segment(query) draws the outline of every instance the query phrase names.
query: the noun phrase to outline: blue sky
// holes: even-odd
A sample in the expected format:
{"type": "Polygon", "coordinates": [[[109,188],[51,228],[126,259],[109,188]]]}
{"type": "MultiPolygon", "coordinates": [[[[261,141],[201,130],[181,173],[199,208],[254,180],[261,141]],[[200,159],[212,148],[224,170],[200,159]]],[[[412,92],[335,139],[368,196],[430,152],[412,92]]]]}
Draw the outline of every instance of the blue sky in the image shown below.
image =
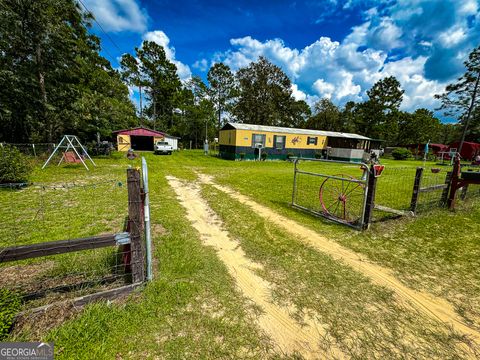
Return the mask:
{"type": "Polygon", "coordinates": [[[294,96],[311,104],[325,96],[340,106],[350,100],[361,101],[366,99],[366,91],[377,81],[386,76],[395,75],[405,90],[402,108],[410,111],[423,107],[433,110],[438,104],[433,98],[434,94],[442,92],[445,86],[463,73],[463,63],[472,49],[480,44],[480,0],[383,0],[265,1],[241,0],[233,2],[222,1],[118,0],[83,0],[112,41],[94,24],[92,31],[102,38],[103,53],[116,67],[121,53],[130,52],[145,39],[155,41],[166,48],[167,55],[177,66],[180,77],[187,80],[192,74],[205,78],[209,67],[216,62],[223,62],[236,70],[263,55],[282,68],[292,80],[294,96]]]}

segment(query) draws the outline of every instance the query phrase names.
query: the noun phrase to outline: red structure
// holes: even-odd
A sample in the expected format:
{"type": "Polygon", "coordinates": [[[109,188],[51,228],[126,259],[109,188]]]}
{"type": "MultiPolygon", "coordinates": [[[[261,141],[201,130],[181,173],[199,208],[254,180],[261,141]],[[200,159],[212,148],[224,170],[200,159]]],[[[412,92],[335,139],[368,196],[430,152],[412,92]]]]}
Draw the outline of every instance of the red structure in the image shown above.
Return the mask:
{"type": "Polygon", "coordinates": [[[153,151],[154,145],[157,141],[168,141],[175,151],[178,147],[178,140],[179,138],[172,136],[160,131],[152,130],[141,126],[133,128],[114,131],[113,134],[117,136],[117,150],[126,152],[130,149],[149,151],[153,151]]]}
{"type": "Polygon", "coordinates": [[[461,168],[460,159],[457,154],[454,160],[454,166],[451,179],[450,186],[450,190],[447,204],[450,209],[454,209],[455,205],[456,194],[458,190],[467,186],[471,184],[480,184],[480,172],[468,171],[462,172],[461,168]]]}
{"type": "Polygon", "coordinates": [[[140,136],[155,137],[153,136],[161,137],[167,135],[164,133],[159,131],[153,130],[143,127],[135,127],[137,128],[125,129],[121,130],[113,131],[113,134],[124,135],[136,136],[140,136]]]}
{"type": "MultiPolygon", "coordinates": [[[[444,152],[448,151],[449,146],[447,145],[442,144],[430,143],[429,146],[429,153],[434,153],[432,154],[436,155],[440,152],[444,152]]],[[[424,143],[422,144],[410,144],[406,146],[413,153],[419,155],[423,155],[424,153],[425,148],[426,144],[424,143]]]]}
{"type": "MultiPolygon", "coordinates": [[[[480,154],[480,143],[468,142],[464,142],[462,148],[460,155],[463,160],[472,160],[474,159],[476,155],[480,154]]],[[[450,149],[458,149],[460,145],[460,142],[455,142],[450,144],[450,149]]]]}

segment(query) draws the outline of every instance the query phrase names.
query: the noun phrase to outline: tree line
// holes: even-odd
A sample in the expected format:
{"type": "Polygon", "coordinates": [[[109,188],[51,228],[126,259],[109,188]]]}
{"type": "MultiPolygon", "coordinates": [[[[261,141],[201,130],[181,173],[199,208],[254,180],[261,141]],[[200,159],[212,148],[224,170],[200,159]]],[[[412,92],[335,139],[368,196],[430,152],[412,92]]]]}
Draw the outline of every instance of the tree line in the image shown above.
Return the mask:
{"type": "Polygon", "coordinates": [[[396,77],[387,77],[378,81],[367,92],[368,100],[361,102],[348,102],[342,107],[338,107],[328,98],[321,99],[311,108],[304,100],[296,100],[293,95],[291,79],[280,68],[263,57],[234,72],[224,63],[216,63],[209,70],[205,81],[196,75],[187,81],[180,81],[175,64],[167,58],[164,48],[154,42],[146,41],[132,53],[121,56],[119,69],[114,69],[108,60],[100,55],[101,46],[100,39],[90,33],[92,15],[83,11],[75,0],[0,0],[0,142],[54,142],[64,134],[76,134],[84,141],[94,140],[99,133],[102,138],[111,138],[114,130],[141,125],[181,137],[183,143],[200,147],[206,136],[212,140],[226,121],[276,126],[295,127],[356,133],[383,140],[386,146],[430,142],[448,143],[463,137],[467,140],[480,141],[480,111],[478,107],[478,82],[480,71],[480,47],[473,50],[465,64],[466,72],[458,81],[448,86],[443,94],[437,96],[445,113],[458,119],[460,123],[453,125],[443,124],[430,110],[420,109],[410,112],[399,110],[405,93],[396,77]],[[135,106],[129,96],[129,87],[138,93],[139,105],[135,106]]]}

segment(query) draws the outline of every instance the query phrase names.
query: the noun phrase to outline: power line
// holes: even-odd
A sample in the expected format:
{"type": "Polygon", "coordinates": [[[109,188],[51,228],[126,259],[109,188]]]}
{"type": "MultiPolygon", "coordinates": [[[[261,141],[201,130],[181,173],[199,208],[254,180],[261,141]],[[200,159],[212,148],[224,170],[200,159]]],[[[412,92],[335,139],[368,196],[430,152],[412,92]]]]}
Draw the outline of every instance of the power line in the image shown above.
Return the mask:
{"type": "MultiPolygon", "coordinates": [[[[92,15],[92,17],[95,22],[103,33],[112,43],[121,53],[122,51],[120,48],[107,32],[104,29],[100,23],[96,20],[95,16],[92,11],[90,11],[82,0],[78,0],[79,2],[90,15],[92,15]]],[[[105,49],[105,50],[114,60],[114,57],[105,49]]]]}

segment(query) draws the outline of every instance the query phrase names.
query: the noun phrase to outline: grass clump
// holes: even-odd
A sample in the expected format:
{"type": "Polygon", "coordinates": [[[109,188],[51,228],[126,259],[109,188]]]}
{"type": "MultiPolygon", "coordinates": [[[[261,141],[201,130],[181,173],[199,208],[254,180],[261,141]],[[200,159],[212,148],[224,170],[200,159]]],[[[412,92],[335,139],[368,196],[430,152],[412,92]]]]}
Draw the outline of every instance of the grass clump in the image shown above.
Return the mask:
{"type": "Polygon", "coordinates": [[[1,288],[0,291],[0,341],[3,341],[7,336],[11,328],[13,321],[21,306],[21,298],[15,293],[7,289],[1,288]]]}

